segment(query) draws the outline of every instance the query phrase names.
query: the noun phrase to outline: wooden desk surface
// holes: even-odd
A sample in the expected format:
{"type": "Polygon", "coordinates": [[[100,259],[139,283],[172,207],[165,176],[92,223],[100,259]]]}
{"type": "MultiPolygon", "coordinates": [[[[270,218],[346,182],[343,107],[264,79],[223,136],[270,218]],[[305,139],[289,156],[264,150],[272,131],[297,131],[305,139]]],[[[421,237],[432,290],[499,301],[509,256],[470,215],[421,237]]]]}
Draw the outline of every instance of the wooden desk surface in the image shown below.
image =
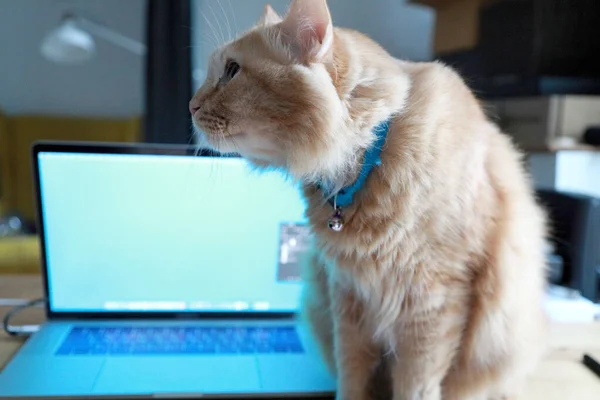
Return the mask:
{"type": "MultiPolygon", "coordinates": [[[[556,324],[552,326],[549,353],[529,381],[525,391],[520,399],[525,400],[600,400],[600,379],[581,364],[582,353],[588,353],[600,360],[600,323],[593,324],[556,324]]],[[[28,276],[0,275],[0,298],[17,298],[32,299],[41,297],[42,293],[41,281],[39,276],[32,275],[28,276]]],[[[0,369],[4,366],[25,341],[12,338],[1,331],[0,336],[0,369]]],[[[35,323],[43,321],[43,312],[39,310],[33,310],[29,314],[23,316],[23,323],[35,323]]],[[[4,315],[8,308],[0,308],[0,316],[4,315]]]]}

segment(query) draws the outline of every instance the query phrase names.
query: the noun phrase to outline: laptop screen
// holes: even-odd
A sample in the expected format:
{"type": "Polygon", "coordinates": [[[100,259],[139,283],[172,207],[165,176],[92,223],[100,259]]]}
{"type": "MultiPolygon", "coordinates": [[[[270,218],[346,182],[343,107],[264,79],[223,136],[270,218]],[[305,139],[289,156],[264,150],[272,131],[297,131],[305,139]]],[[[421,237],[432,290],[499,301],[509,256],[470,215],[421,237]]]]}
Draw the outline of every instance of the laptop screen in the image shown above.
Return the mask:
{"type": "Polygon", "coordinates": [[[299,257],[307,247],[309,236],[304,215],[305,205],[298,189],[277,172],[255,173],[239,158],[194,157],[184,156],[39,152],[38,157],[41,203],[44,227],[50,310],[54,312],[247,312],[296,312],[300,296],[299,257]]]}

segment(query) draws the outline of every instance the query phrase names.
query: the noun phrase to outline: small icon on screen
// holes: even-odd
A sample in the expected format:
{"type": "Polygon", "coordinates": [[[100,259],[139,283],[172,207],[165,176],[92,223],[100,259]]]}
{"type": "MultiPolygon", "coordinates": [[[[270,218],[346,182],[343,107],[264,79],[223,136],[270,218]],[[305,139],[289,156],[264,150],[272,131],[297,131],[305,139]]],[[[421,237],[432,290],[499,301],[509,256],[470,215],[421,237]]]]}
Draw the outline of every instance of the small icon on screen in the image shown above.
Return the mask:
{"type": "Polygon", "coordinates": [[[301,280],[301,267],[302,255],[309,251],[311,236],[310,229],[307,224],[288,223],[280,225],[279,246],[279,254],[277,276],[277,280],[283,282],[296,282],[301,280]]]}

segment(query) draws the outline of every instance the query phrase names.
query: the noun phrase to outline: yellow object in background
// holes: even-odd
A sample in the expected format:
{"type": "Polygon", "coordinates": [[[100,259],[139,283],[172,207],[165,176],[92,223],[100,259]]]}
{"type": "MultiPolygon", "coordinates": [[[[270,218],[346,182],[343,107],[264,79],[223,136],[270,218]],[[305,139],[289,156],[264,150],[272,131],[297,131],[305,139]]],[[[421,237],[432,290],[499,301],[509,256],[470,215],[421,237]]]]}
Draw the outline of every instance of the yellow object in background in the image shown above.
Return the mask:
{"type": "Polygon", "coordinates": [[[41,272],[40,265],[40,250],[39,237],[36,235],[28,235],[24,236],[19,236],[0,238],[0,274],[6,273],[10,274],[31,273],[37,273],[41,272]]]}

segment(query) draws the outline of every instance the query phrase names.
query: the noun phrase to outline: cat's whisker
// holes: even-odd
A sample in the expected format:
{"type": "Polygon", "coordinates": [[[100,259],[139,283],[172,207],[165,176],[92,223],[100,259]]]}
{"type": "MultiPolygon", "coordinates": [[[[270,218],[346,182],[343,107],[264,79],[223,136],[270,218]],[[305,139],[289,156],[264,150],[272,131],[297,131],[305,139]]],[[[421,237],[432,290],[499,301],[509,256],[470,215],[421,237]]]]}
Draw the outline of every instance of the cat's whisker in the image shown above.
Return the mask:
{"type": "Polygon", "coordinates": [[[219,43],[220,43],[216,29],[216,28],[209,20],[203,11],[199,11],[210,29],[210,32],[214,41],[214,45],[212,47],[216,49],[217,48],[219,47],[219,43]]]}
{"type": "Polygon", "coordinates": [[[219,29],[218,33],[219,33],[221,39],[221,43],[226,43],[227,41],[225,38],[222,27],[221,22],[217,16],[213,8],[208,1],[206,3],[210,10],[213,15],[214,18],[219,29]]]}
{"type": "MultiPolygon", "coordinates": [[[[201,15],[206,22],[208,27],[211,29],[212,37],[213,42],[211,43],[207,41],[208,40],[204,38],[204,35],[200,36],[200,38],[203,42],[206,45],[211,49],[217,48],[219,45],[219,41],[216,37],[214,32],[214,28],[210,22],[207,18],[205,14],[202,10],[202,6],[200,2],[193,2],[196,9],[196,13],[201,15]]],[[[189,29],[193,30],[196,29],[192,27],[189,29]]]]}
{"type": "Polygon", "coordinates": [[[236,153],[240,153],[239,152],[240,147],[238,146],[237,139],[236,140],[235,136],[231,136],[232,143],[235,151],[236,153]]]}
{"type": "Polygon", "coordinates": [[[211,160],[211,167],[209,175],[209,179],[212,180],[212,179],[216,179],[215,166],[216,164],[217,170],[220,163],[218,163],[214,158],[212,159],[211,160]]]}
{"type": "Polygon", "coordinates": [[[220,7],[224,17],[225,17],[226,26],[228,34],[228,41],[230,41],[234,39],[233,34],[232,36],[232,31],[228,16],[227,15],[224,9],[220,0],[217,0],[217,2],[219,6],[220,7]]]}
{"type": "Polygon", "coordinates": [[[203,50],[203,49],[207,48],[211,50],[218,47],[220,45],[216,42],[215,42],[214,38],[206,38],[202,36],[198,35],[195,35],[194,40],[197,43],[186,46],[186,49],[199,49],[203,50]],[[213,39],[210,42],[209,39],[213,39]]]}
{"type": "Polygon", "coordinates": [[[197,133],[194,129],[193,124],[191,124],[191,132],[190,137],[187,144],[188,147],[192,145],[194,145],[197,147],[196,150],[195,156],[197,156],[198,152],[197,141],[197,133]]]}
{"type": "MultiPolygon", "coordinates": [[[[193,189],[195,185],[195,182],[192,175],[193,173],[194,163],[190,163],[187,168],[186,172],[184,172],[185,181],[189,181],[190,183],[186,188],[186,193],[183,195],[187,198],[191,198],[193,189]]],[[[196,136],[197,138],[198,133],[195,128],[192,120],[190,120],[190,136],[187,143],[188,148],[194,146],[193,155],[195,158],[199,151],[199,147],[194,143],[196,136]]]]}
{"type": "MultiPolygon", "coordinates": [[[[237,153],[239,153],[240,146],[239,148],[236,137],[229,132],[227,132],[227,137],[232,146],[234,151],[232,152],[237,153]]],[[[223,134],[225,138],[225,131],[223,134]]]]}
{"type": "Polygon", "coordinates": [[[237,20],[234,9],[232,5],[231,0],[228,0],[229,8],[231,10],[231,14],[233,19],[234,29],[235,29],[234,34],[237,36],[239,33],[239,27],[237,21],[237,20]]]}
{"type": "MultiPolygon", "coordinates": [[[[201,37],[199,37],[195,39],[203,44],[207,46],[211,49],[213,49],[219,46],[220,45],[213,40],[211,43],[207,38],[201,37]]],[[[202,48],[202,46],[195,45],[191,45],[187,47],[190,48],[202,48]]]]}
{"type": "Polygon", "coordinates": [[[196,133],[194,126],[193,121],[190,121],[189,129],[190,131],[190,137],[187,144],[189,146],[191,145],[193,140],[194,140],[196,133]]]}

